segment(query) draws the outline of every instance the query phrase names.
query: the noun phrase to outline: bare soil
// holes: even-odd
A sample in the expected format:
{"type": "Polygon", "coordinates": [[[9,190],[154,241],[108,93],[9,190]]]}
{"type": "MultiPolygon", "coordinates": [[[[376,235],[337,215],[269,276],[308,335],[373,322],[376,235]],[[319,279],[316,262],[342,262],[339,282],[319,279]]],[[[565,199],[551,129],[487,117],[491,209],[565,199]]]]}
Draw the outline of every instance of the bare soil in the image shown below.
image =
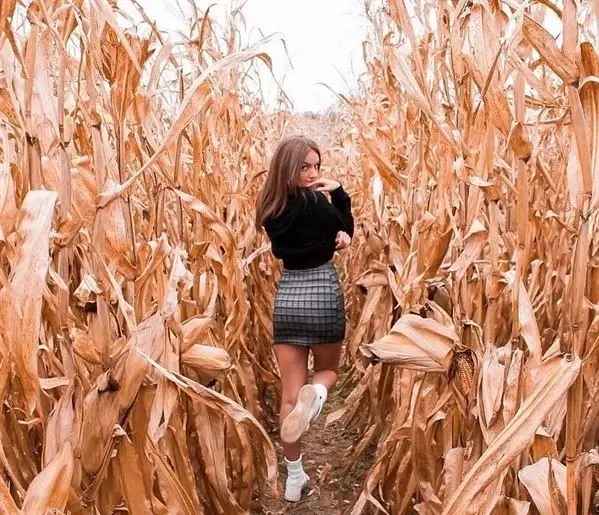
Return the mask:
{"type": "MultiPolygon", "coordinates": [[[[341,407],[346,393],[336,388],[330,394],[321,414],[315,424],[303,438],[303,466],[310,479],[309,485],[299,502],[295,503],[288,502],[283,499],[286,473],[277,427],[267,428],[276,447],[279,464],[279,487],[281,499],[264,496],[256,498],[251,513],[257,515],[306,514],[340,515],[348,512],[361,490],[362,480],[372,461],[372,452],[367,452],[350,470],[345,470],[348,464],[347,451],[353,447],[356,432],[343,426],[343,422],[336,422],[325,429],[324,424],[328,414],[341,407]]],[[[338,383],[342,385],[342,377],[338,383]]]]}

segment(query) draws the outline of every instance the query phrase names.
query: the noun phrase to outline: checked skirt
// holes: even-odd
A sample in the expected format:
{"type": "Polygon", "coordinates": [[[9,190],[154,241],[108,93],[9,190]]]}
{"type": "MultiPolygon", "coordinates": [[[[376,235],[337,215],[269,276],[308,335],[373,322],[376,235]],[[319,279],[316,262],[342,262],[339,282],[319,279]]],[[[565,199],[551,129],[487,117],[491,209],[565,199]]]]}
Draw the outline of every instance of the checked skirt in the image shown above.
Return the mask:
{"type": "Polygon", "coordinates": [[[332,260],[315,268],[299,270],[283,269],[277,288],[275,300],[273,322],[274,342],[310,346],[316,344],[341,342],[344,338],[346,326],[344,300],[337,272],[332,262],[332,260]]]}

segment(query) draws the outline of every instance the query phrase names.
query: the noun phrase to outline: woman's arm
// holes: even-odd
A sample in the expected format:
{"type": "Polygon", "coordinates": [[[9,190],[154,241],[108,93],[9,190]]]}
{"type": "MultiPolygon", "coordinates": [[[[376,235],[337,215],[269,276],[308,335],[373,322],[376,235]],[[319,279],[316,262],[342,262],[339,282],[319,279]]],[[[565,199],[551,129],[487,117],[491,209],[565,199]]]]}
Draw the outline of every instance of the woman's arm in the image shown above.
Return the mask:
{"type": "Polygon", "coordinates": [[[312,185],[317,196],[317,208],[320,212],[319,215],[329,230],[334,231],[336,235],[340,230],[346,233],[352,238],[354,231],[354,223],[351,211],[351,200],[349,196],[338,181],[325,178],[320,178],[312,185]],[[329,192],[331,196],[331,202],[328,201],[323,192],[329,192]],[[333,226],[328,225],[331,222],[333,226]]]}
{"type": "Polygon", "coordinates": [[[350,207],[350,200],[346,193],[347,199],[335,199],[342,200],[338,207],[328,200],[326,196],[321,191],[315,191],[316,199],[315,209],[317,218],[328,233],[335,237],[339,231],[346,232],[350,237],[353,235],[354,225],[350,207]]]}
{"type": "Polygon", "coordinates": [[[331,192],[331,201],[333,206],[338,210],[342,217],[343,221],[343,226],[342,230],[347,233],[350,237],[353,237],[354,229],[354,222],[351,210],[351,198],[345,191],[341,185],[339,187],[331,192]]]}

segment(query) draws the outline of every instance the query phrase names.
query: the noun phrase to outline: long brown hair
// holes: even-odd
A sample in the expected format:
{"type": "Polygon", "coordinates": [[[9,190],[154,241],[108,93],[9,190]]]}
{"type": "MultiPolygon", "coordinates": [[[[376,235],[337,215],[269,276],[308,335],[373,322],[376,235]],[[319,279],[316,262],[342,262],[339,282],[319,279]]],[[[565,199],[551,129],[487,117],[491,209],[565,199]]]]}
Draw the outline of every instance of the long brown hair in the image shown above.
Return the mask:
{"type": "Polygon", "coordinates": [[[256,213],[256,226],[259,230],[265,221],[282,213],[286,206],[289,194],[297,190],[301,168],[307,154],[312,150],[318,154],[319,160],[321,159],[321,152],[315,141],[303,136],[298,135],[285,138],[278,145],[271,160],[267,177],[257,200],[256,213]]]}

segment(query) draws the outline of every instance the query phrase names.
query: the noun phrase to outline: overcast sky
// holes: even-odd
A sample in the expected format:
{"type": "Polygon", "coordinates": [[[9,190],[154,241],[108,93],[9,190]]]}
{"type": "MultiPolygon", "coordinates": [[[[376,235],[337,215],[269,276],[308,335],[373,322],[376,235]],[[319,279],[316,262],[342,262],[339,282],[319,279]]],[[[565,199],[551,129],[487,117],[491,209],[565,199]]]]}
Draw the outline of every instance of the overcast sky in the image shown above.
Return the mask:
{"type": "MultiPolygon", "coordinates": [[[[243,9],[252,40],[260,39],[260,29],[263,34],[280,33],[285,40],[291,64],[281,44],[270,45],[269,52],[273,60],[274,73],[293,102],[296,111],[320,111],[336,101],[335,96],[319,83],[325,83],[338,93],[346,93],[355,87],[357,78],[364,70],[362,55],[362,42],[366,36],[369,21],[364,17],[364,0],[248,0],[243,9]]],[[[156,20],[161,30],[172,31],[181,28],[180,18],[177,14],[176,0],[146,0],[141,2],[148,15],[156,20]]],[[[202,11],[210,3],[216,4],[215,14],[218,9],[222,13],[230,8],[231,0],[215,0],[211,2],[195,0],[202,11]]],[[[276,90],[273,82],[266,78],[265,88],[270,97],[274,98],[276,90]]],[[[188,5],[186,0],[180,0],[180,6],[188,5]]],[[[126,4],[126,0],[119,0],[120,5],[126,4]]]]}

